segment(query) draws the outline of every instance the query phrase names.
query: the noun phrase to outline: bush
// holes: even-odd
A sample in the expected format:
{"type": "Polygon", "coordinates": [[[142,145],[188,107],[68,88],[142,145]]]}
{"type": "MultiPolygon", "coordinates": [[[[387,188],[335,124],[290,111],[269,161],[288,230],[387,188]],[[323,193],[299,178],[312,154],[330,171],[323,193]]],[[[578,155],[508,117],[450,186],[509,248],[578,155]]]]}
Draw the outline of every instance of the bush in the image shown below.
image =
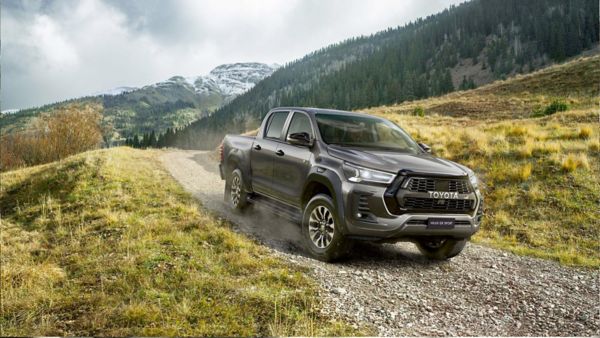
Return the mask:
{"type": "Polygon", "coordinates": [[[414,108],[413,113],[414,116],[424,117],[425,116],[425,112],[423,108],[424,107],[418,106],[414,108]]]}
{"type": "Polygon", "coordinates": [[[97,148],[101,143],[102,139],[100,106],[91,104],[85,105],[73,104],[52,112],[44,114],[33,121],[31,128],[25,131],[9,134],[2,137],[0,144],[1,159],[0,164],[0,171],[5,171],[11,169],[56,161],[77,153],[97,148]]]}
{"type": "Polygon", "coordinates": [[[535,117],[539,117],[551,115],[557,112],[560,112],[568,110],[568,104],[565,102],[561,100],[555,100],[543,110],[540,106],[534,108],[533,112],[533,116],[535,117]]]}

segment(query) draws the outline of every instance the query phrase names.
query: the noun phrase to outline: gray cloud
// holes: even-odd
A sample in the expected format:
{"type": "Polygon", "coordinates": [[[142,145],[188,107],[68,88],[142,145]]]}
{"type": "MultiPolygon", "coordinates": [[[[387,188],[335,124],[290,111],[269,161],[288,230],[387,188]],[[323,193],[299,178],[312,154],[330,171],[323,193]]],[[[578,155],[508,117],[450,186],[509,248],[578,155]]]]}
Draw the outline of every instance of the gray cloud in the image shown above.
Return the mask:
{"type": "Polygon", "coordinates": [[[242,0],[165,1],[159,0],[6,1],[0,2],[1,48],[1,91],[0,96],[2,109],[24,108],[84,95],[109,88],[126,85],[139,86],[163,80],[173,75],[194,75],[205,74],[217,65],[230,62],[249,61],[286,63],[317,49],[353,36],[370,34],[380,30],[404,24],[417,18],[435,13],[461,0],[372,0],[268,0],[264,1],[242,0]]]}

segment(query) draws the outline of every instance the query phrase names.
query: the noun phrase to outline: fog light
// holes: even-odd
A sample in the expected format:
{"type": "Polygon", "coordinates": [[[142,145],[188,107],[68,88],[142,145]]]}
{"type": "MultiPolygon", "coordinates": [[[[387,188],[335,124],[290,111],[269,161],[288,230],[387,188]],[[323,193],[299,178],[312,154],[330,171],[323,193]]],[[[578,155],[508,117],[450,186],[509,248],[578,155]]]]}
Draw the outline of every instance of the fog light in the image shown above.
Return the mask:
{"type": "Polygon", "coordinates": [[[360,213],[356,213],[356,217],[358,218],[362,218],[363,215],[360,213]]]}

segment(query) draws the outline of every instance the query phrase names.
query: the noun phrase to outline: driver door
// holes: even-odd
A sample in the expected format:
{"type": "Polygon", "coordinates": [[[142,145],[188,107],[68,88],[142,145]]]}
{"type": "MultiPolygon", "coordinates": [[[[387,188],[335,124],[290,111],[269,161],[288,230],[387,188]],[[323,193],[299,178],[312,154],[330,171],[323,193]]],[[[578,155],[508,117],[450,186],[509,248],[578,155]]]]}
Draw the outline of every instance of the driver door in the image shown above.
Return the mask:
{"type": "Polygon", "coordinates": [[[311,139],[314,139],[314,133],[309,115],[303,112],[294,112],[285,134],[284,142],[278,144],[277,152],[274,161],[272,191],[274,196],[289,205],[301,207],[301,196],[303,187],[310,170],[312,153],[308,146],[293,145],[286,141],[288,135],[295,133],[304,132],[308,133],[311,139]]]}

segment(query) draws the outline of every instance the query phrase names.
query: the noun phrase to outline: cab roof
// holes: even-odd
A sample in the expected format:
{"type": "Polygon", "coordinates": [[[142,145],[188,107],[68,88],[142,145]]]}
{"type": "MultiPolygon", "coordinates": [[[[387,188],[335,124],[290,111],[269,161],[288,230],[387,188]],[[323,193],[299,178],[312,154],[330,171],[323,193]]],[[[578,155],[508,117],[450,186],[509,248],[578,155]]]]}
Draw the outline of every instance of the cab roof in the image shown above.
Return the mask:
{"type": "Polygon", "coordinates": [[[271,112],[276,111],[300,111],[305,112],[311,115],[314,115],[318,113],[328,114],[335,115],[352,115],[357,116],[355,115],[363,116],[365,115],[372,116],[361,112],[353,112],[340,110],[320,108],[308,107],[278,107],[271,109],[271,112]]]}

